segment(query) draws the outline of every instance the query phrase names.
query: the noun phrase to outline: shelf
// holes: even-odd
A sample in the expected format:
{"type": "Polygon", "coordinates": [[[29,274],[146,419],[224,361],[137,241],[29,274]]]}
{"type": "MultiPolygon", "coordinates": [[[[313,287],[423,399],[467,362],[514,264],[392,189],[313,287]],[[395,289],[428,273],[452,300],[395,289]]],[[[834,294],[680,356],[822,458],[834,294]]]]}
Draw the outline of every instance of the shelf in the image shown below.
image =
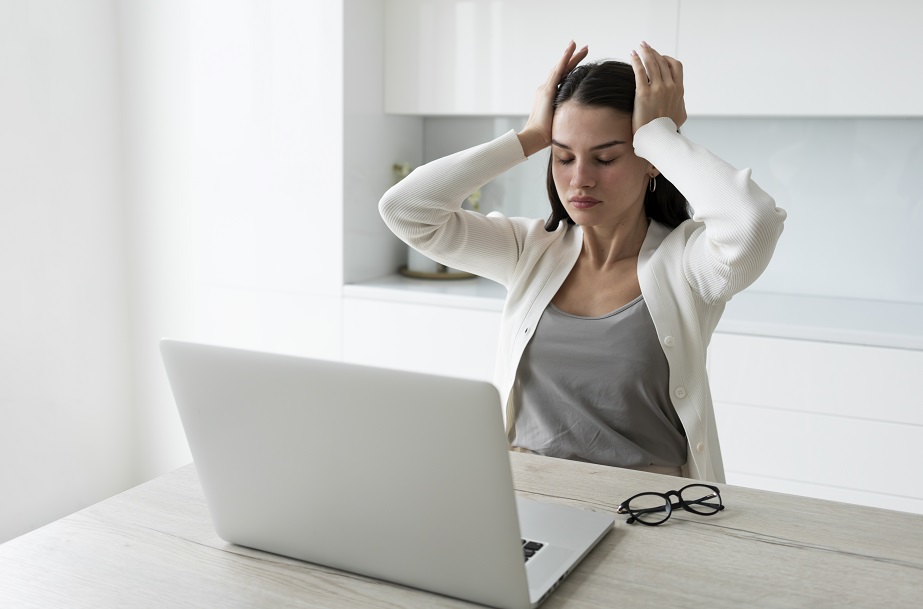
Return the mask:
{"type": "MultiPolygon", "coordinates": [[[[744,291],[730,301],[715,332],[723,333],[916,350],[923,350],[923,304],[766,293],[744,291]]],[[[343,296],[347,297],[496,311],[502,311],[506,288],[490,280],[479,278],[450,281],[429,281],[393,275],[367,282],[343,286],[343,296]]]]}

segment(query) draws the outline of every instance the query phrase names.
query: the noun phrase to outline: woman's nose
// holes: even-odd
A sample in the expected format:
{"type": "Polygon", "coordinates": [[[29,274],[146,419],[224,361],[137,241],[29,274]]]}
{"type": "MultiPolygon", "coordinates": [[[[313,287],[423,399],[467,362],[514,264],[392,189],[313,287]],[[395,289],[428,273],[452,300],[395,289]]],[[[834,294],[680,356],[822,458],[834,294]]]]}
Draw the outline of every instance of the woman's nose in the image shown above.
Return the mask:
{"type": "Polygon", "coordinates": [[[574,188],[586,188],[594,186],[594,179],[591,170],[585,163],[574,161],[574,170],[571,179],[571,186],[574,188]]]}

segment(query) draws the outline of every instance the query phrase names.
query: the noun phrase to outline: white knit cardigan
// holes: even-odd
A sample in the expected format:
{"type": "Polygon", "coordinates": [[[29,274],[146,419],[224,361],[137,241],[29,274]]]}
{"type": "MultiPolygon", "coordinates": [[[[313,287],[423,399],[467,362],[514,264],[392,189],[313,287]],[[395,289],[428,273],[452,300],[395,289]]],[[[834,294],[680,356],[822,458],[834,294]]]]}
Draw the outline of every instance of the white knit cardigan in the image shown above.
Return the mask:
{"type": "MultiPolygon", "coordinates": [[[[673,230],[652,220],[640,252],[638,266],[640,286],[669,365],[670,394],[688,440],[688,459],[683,475],[702,480],[724,482],[724,471],[706,371],[706,349],[727,301],[754,281],[767,266],[782,230],[786,213],[750,179],[750,169],[738,170],[678,133],[671,119],[662,117],[640,128],[634,136],[635,153],[649,161],[686,196],[695,215],[673,230]]],[[[545,230],[543,220],[478,214],[461,208],[467,196],[526,158],[515,132],[511,131],[494,140],[419,167],[385,194],[379,205],[381,216],[393,232],[405,242],[438,262],[494,280],[508,289],[502,316],[494,381],[503,400],[506,431],[511,433],[518,404],[516,378],[520,358],[542,314],[574,266],[583,245],[582,228],[562,222],[552,233],[545,230]]]]}

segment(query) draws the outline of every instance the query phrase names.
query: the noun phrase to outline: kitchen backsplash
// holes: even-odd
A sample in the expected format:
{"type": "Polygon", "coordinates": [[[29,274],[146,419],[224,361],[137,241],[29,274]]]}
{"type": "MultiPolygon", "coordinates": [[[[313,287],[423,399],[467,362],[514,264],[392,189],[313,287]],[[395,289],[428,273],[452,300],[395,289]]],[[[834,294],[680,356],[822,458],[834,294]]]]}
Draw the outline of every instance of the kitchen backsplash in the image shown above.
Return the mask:
{"type": "MultiPolygon", "coordinates": [[[[684,134],[737,167],[751,167],[754,181],[772,195],[789,216],[773,262],[752,289],[766,292],[891,301],[923,304],[923,191],[919,185],[923,174],[923,119],[725,118],[691,118],[683,128],[684,134]]],[[[480,204],[483,214],[495,210],[511,216],[547,217],[548,207],[545,180],[548,152],[541,152],[484,188],[480,204]]],[[[431,117],[424,120],[424,159],[431,160],[488,140],[524,124],[525,117],[431,117]]]]}

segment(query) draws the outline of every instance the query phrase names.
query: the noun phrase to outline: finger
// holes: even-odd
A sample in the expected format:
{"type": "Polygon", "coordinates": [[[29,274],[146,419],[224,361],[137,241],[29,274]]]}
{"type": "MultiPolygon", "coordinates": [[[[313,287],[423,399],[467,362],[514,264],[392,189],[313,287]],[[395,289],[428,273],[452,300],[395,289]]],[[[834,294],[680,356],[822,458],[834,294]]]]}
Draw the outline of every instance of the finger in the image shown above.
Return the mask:
{"type": "Polygon", "coordinates": [[[662,80],[666,83],[674,82],[673,81],[670,65],[666,60],[665,56],[661,55],[656,49],[650,48],[651,52],[659,67],[662,80]]]}
{"type": "Polygon", "coordinates": [[[649,80],[648,75],[645,69],[640,56],[635,50],[632,50],[630,54],[630,61],[635,75],[636,87],[637,90],[641,90],[649,86],[649,80]]]}
{"type": "Polygon", "coordinates": [[[551,69],[545,82],[539,89],[546,89],[550,87],[556,87],[558,82],[560,81],[561,75],[566,67],[573,53],[573,49],[576,45],[572,41],[567,47],[563,55],[551,69]]]}
{"type": "Polygon", "coordinates": [[[660,82],[670,82],[672,79],[670,73],[670,67],[664,59],[662,55],[653,47],[645,42],[642,42],[643,48],[647,49],[648,55],[644,57],[644,63],[647,67],[647,72],[651,77],[651,82],[657,80],[660,82]]]}
{"type": "Polygon", "coordinates": [[[667,56],[663,56],[669,66],[673,80],[677,85],[682,86],[683,82],[683,67],[681,62],[674,58],[667,56]]]}
{"type": "Polygon", "coordinates": [[[663,79],[660,74],[660,65],[654,55],[655,51],[645,42],[641,40],[641,57],[644,61],[644,67],[647,71],[647,77],[651,82],[651,84],[662,81],[663,79]]]}
{"type": "Polygon", "coordinates": [[[557,84],[566,72],[568,66],[575,53],[576,43],[571,41],[566,48],[563,55],[553,69],[549,77],[549,84],[557,85],[557,84]]]}
{"type": "Polygon", "coordinates": [[[572,56],[565,70],[564,75],[568,74],[582,61],[587,57],[588,53],[588,46],[584,46],[577,52],[572,56]]]}

